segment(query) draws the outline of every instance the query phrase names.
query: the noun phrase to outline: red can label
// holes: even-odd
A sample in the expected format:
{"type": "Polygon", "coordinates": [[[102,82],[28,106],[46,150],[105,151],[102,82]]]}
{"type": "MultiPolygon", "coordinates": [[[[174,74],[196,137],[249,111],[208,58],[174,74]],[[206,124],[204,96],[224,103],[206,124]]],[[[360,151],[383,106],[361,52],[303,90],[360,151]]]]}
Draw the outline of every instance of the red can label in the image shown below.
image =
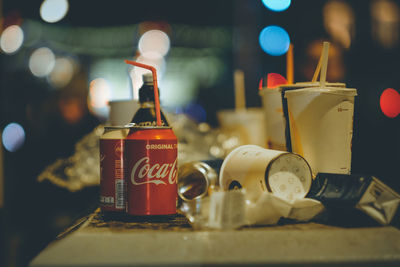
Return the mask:
{"type": "Polygon", "coordinates": [[[167,215],[176,213],[177,189],[177,140],[149,139],[151,140],[137,139],[126,139],[125,146],[125,156],[128,173],[127,172],[128,190],[127,213],[131,215],[167,215]]]}
{"type": "Polygon", "coordinates": [[[100,206],[103,211],[125,211],[126,203],[126,182],[124,178],[125,174],[124,170],[123,145],[124,139],[100,139],[100,206]]]}

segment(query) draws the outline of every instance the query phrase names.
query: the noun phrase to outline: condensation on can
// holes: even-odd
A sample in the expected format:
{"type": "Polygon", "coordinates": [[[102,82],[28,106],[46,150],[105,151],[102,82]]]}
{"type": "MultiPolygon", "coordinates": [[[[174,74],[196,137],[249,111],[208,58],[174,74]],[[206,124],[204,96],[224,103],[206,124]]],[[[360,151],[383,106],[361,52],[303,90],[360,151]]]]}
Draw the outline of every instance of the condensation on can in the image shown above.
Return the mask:
{"type": "Polygon", "coordinates": [[[125,212],[126,206],[126,185],[125,176],[124,151],[124,141],[129,132],[129,126],[105,126],[103,135],[100,138],[100,207],[103,212],[125,212]]]}
{"type": "Polygon", "coordinates": [[[164,126],[146,127],[132,126],[125,142],[125,160],[127,168],[127,214],[136,216],[167,215],[171,215],[176,214],[177,196],[177,138],[170,127],[164,126]]]}

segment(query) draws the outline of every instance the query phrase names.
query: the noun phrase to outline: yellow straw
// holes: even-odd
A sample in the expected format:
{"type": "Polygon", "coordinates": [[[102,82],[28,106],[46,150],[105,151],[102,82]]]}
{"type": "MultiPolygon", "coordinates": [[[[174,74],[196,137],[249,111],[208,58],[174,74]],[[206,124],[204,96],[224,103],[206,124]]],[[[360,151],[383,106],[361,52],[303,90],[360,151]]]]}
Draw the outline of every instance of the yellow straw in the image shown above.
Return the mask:
{"type": "Polygon", "coordinates": [[[294,65],[293,50],[293,46],[291,43],[287,52],[286,61],[286,77],[288,84],[293,84],[294,82],[294,65]]]}
{"type": "Polygon", "coordinates": [[[245,109],[246,106],[245,101],[245,89],[244,76],[244,72],[241,70],[235,70],[234,75],[234,79],[235,99],[235,109],[237,110],[241,109],[245,109]]]}

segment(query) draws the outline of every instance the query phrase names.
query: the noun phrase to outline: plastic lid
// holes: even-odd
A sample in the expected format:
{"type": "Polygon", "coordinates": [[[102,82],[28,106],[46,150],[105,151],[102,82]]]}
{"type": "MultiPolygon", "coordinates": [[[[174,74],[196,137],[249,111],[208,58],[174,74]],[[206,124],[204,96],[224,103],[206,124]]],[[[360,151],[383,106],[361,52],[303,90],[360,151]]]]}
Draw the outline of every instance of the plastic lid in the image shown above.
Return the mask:
{"type": "MultiPolygon", "coordinates": [[[[294,84],[280,86],[281,88],[286,89],[306,88],[313,87],[320,87],[320,82],[313,82],[309,81],[311,82],[298,82],[294,84]]],[[[325,85],[328,87],[334,87],[345,88],[347,84],[343,83],[326,83],[325,85]]]]}
{"type": "MultiPolygon", "coordinates": [[[[298,82],[294,84],[285,84],[275,88],[272,90],[266,87],[263,87],[260,91],[259,89],[259,94],[262,95],[265,93],[271,92],[275,92],[277,91],[281,92],[282,90],[293,89],[297,89],[313,87],[318,87],[320,86],[320,82],[315,82],[309,81],[311,82],[298,82]]],[[[330,87],[334,87],[345,88],[346,86],[346,84],[337,82],[338,83],[328,83],[330,82],[326,83],[326,86],[330,87]]]]}
{"type": "Polygon", "coordinates": [[[288,95],[299,94],[304,93],[308,93],[312,92],[324,94],[331,94],[349,96],[356,96],[357,94],[357,90],[353,88],[330,87],[329,87],[307,87],[309,88],[304,88],[292,90],[285,91],[285,97],[288,95]]]}
{"type": "MultiPolygon", "coordinates": [[[[320,84],[320,82],[319,81],[315,82],[309,81],[311,82],[298,82],[293,85],[295,85],[307,87],[312,86],[319,86],[320,84]]],[[[329,87],[345,87],[346,85],[345,83],[337,82],[332,83],[330,82],[326,82],[325,85],[329,87]]]]}

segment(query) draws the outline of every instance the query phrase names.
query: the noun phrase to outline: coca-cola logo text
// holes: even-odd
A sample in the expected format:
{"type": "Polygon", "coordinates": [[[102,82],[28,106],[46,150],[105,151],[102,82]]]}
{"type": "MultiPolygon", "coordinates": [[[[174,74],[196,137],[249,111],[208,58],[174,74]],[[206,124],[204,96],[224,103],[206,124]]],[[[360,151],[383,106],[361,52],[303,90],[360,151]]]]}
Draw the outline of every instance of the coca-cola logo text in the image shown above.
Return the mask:
{"type": "Polygon", "coordinates": [[[132,169],[131,176],[131,181],[133,185],[137,185],[153,183],[157,185],[163,184],[166,185],[166,179],[170,185],[176,183],[177,175],[177,159],[172,163],[166,163],[162,164],[156,163],[154,165],[150,165],[149,161],[149,157],[143,157],[136,162],[132,169]]]}

